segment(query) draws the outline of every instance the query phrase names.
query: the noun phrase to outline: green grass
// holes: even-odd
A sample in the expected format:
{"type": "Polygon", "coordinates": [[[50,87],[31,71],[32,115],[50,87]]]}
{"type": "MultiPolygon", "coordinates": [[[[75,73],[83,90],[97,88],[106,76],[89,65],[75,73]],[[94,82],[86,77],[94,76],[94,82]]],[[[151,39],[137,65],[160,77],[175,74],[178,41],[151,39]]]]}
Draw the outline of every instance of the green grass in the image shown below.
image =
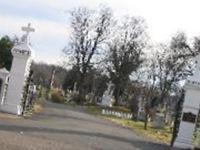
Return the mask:
{"type": "Polygon", "coordinates": [[[120,112],[127,113],[131,113],[131,110],[125,107],[119,106],[114,106],[111,108],[106,108],[109,110],[120,112]]]}
{"type": "MultiPolygon", "coordinates": [[[[96,115],[102,116],[103,118],[120,125],[124,127],[126,127],[132,129],[136,134],[141,135],[148,138],[160,143],[164,143],[169,144],[171,140],[172,135],[170,131],[170,128],[168,127],[167,126],[162,129],[158,129],[153,127],[150,122],[148,125],[148,129],[146,131],[144,128],[144,122],[140,121],[136,121],[124,119],[118,118],[114,116],[105,116],[101,114],[102,110],[102,108],[98,106],[88,106],[86,111],[91,114],[96,115]]],[[[129,112],[129,110],[121,107],[121,109],[118,108],[118,111],[123,110],[126,112],[129,112]]],[[[115,110],[115,107],[114,109],[111,110],[115,110]]],[[[124,111],[120,111],[123,112],[124,112],[124,111]]]]}
{"type": "Polygon", "coordinates": [[[74,101],[65,101],[64,105],[65,104],[67,106],[75,108],[77,105],[74,101]]]}
{"type": "Polygon", "coordinates": [[[150,123],[147,130],[144,129],[144,122],[138,121],[128,120],[126,119],[116,118],[108,116],[109,117],[105,117],[106,119],[123,126],[123,127],[127,127],[131,129],[136,133],[143,136],[153,140],[160,143],[164,143],[169,144],[171,140],[172,135],[170,131],[170,128],[168,127],[162,128],[164,129],[160,129],[154,128],[150,123]]]}
{"type": "MultiPolygon", "coordinates": [[[[92,105],[88,105],[87,107],[87,111],[92,114],[99,115],[101,115],[102,109],[104,109],[98,106],[92,105]]],[[[127,108],[119,106],[114,106],[111,108],[105,108],[108,110],[120,112],[127,113],[131,113],[131,110],[127,108]]]]}
{"type": "Polygon", "coordinates": [[[87,107],[86,111],[91,114],[96,115],[101,115],[102,108],[98,106],[90,106],[92,105],[88,106],[87,107]]]}

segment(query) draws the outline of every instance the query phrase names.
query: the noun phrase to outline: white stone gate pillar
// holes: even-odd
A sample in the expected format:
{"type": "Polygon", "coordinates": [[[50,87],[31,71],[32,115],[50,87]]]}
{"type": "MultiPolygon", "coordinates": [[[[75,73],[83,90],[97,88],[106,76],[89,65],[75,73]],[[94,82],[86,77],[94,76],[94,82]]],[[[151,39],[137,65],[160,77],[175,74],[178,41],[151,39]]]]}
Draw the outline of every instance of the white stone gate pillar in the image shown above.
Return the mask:
{"type": "Polygon", "coordinates": [[[200,102],[200,54],[197,58],[198,62],[196,66],[196,70],[193,76],[192,76],[186,81],[185,88],[186,93],[185,94],[185,98],[183,106],[183,110],[181,120],[178,134],[174,144],[174,147],[182,148],[187,149],[192,149],[194,148],[193,143],[193,135],[195,130],[197,118],[198,117],[200,102]]]}
{"type": "Polygon", "coordinates": [[[30,27],[30,23],[28,26],[29,27],[22,27],[22,30],[26,32],[22,37],[20,41],[13,47],[11,51],[12,51],[13,59],[8,86],[7,94],[5,103],[1,109],[2,110],[6,112],[18,115],[21,115],[22,113],[22,101],[25,82],[28,75],[29,74],[30,60],[32,50],[31,49],[28,37],[30,32],[34,32],[34,29],[30,27]]]}

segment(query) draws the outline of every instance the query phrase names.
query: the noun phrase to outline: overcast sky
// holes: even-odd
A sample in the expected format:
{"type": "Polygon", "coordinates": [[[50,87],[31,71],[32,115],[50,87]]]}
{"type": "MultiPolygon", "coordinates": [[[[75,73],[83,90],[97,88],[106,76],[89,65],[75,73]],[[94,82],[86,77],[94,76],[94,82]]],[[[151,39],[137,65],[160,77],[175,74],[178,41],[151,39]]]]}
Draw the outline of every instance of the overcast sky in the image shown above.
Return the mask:
{"type": "Polygon", "coordinates": [[[58,63],[61,55],[61,50],[63,49],[67,42],[70,32],[68,17],[67,11],[74,7],[81,6],[87,6],[93,8],[97,7],[101,4],[105,4],[111,7],[117,16],[123,16],[127,14],[132,15],[140,16],[146,19],[147,25],[148,23],[149,33],[151,37],[154,42],[164,42],[170,39],[171,36],[178,31],[185,31],[190,38],[200,35],[200,10],[199,8],[200,4],[200,0],[0,0],[0,36],[7,35],[12,36],[16,35],[21,37],[21,26],[27,25],[28,22],[31,22],[33,27],[36,29],[36,33],[31,34],[31,42],[35,51],[35,60],[39,61],[43,61],[49,63],[58,63]]]}

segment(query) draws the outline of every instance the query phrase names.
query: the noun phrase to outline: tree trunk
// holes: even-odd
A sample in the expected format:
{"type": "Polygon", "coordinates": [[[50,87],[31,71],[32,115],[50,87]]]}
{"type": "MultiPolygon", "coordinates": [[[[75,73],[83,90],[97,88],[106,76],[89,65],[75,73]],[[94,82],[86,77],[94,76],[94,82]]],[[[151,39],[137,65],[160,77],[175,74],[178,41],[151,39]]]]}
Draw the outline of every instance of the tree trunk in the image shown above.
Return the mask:
{"type": "Polygon", "coordinates": [[[148,124],[149,113],[148,104],[146,104],[145,107],[145,116],[144,129],[147,130],[148,124]]]}
{"type": "Polygon", "coordinates": [[[79,103],[83,103],[85,100],[86,91],[85,90],[85,84],[84,86],[85,83],[86,73],[80,73],[79,85],[78,83],[79,87],[78,85],[79,99],[77,102],[79,103]]]}
{"type": "Polygon", "coordinates": [[[114,95],[115,99],[114,106],[118,106],[119,104],[120,90],[118,87],[116,89],[115,87],[114,95]]]}
{"type": "Polygon", "coordinates": [[[148,113],[146,112],[145,116],[144,129],[147,130],[148,122],[148,113]]]}

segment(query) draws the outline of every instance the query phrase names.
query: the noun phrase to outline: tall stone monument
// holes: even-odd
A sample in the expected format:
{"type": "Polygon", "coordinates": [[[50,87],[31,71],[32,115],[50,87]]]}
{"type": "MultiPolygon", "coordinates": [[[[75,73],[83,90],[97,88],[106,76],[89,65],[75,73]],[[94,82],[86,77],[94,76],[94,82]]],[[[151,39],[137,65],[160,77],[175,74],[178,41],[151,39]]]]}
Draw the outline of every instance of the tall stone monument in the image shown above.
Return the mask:
{"type": "Polygon", "coordinates": [[[9,76],[8,89],[7,87],[6,97],[4,102],[2,106],[1,104],[1,109],[2,111],[18,115],[21,115],[22,113],[22,108],[21,103],[22,105],[23,92],[26,79],[29,73],[30,64],[31,50],[30,44],[29,41],[29,33],[36,31],[32,28],[30,22],[27,27],[22,27],[22,31],[26,32],[25,33],[21,38],[19,42],[13,47],[11,51],[13,56],[13,60],[11,70],[9,76]]]}
{"type": "Polygon", "coordinates": [[[110,82],[108,84],[108,88],[107,89],[104,93],[102,99],[101,105],[107,107],[112,107],[113,105],[113,89],[112,89],[114,85],[110,82]]]}
{"type": "Polygon", "coordinates": [[[200,54],[196,59],[197,61],[196,70],[193,76],[189,77],[187,81],[186,80],[185,89],[186,93],[185,94],[185,100],[183,105],[183,109],[182,116],[177,137],[174,144],[174,147],[182,148],[187,149],[192,149],[194,148],[192,140],[193,140],[193,135],[195,130],[197,118],[200,107],[200,54]]]}

